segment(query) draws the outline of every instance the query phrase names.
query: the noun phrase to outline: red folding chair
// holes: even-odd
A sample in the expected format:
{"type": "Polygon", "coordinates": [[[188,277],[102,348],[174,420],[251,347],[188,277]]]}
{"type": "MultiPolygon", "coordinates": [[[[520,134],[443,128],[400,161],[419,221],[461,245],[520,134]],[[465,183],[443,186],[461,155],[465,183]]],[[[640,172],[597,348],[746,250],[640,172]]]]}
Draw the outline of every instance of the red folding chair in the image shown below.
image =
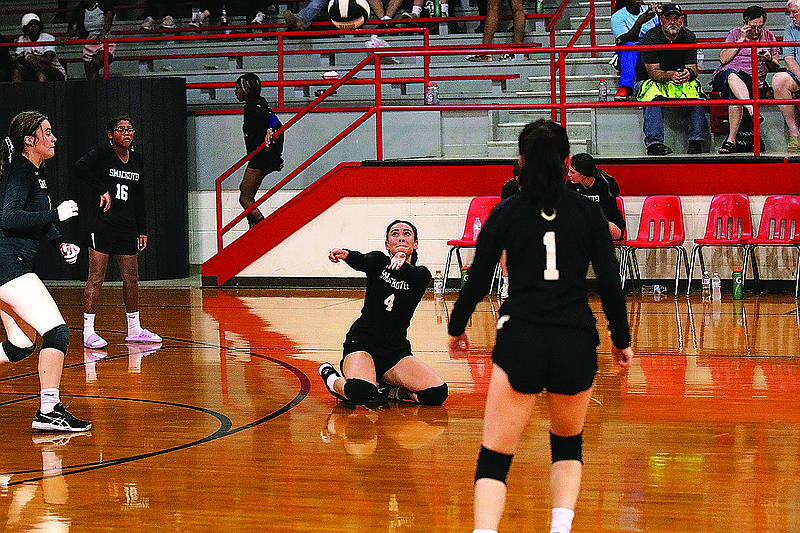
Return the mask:
{"type": "Polygon", "coordinates": [[[473,236],[473,229],[474,221],[477,216],[480,220],[483,226],[491,211],[502,199],[498,196],[480,196],[472,199],[467,212],[464,230],[461,238],[447,241],[447,245],[450,246],[446,260],[444,272],[445,283],[447,281],[450,269],[453,253],[455,252],[458,262],[459,274],[463,266],[460,250],[463,248],[474,248],[478,242],[473,236]]]}
{"type": "MultiPolygon", "coordinates": [[[[685,238],[685,234],[681,202],[679,196],[669,195],[648,196],[643,203],[637,238],[633,240],[626,240],[622,252],[622,263],[627,265],[627,261],[632,260],[637,276],[639,269],[636,254],[637,249],[673,249],[677,253],[675,273],[675,293],[677,297],[681,260],[682,258],[688,275],[688,259],[683,245],[685,238]]],[[[625,269],[622,269],[622,287],[624,288],[626,277],[625,269]]]]}
{"type": "MultiPolygon", "coordinates": [[[[794,195],[773,195],[766,198],[762,212],[757,235],[747,241],[752,259],[752,268],[755,281],[759,281],[756,251],[758,247],[769,246],[793,248],[798,251],[795,270],[795,298],[798,298],[798,292],[800,288],[800,196],[794,195]]],[[[744,263],[743,274],[746,273],[747,261],[747,256],[744,263]]]]}
{"type": "Polygon", "coordinates": [[[746,263],[749,247],[748,240],[753,237],[751,212],[748,195],[740,193],[726,193],[716,195],[712,198],[708,212],[706,229],[704,237],[694,240],[694,245],[691,255],[688,274],[687,295],[690,293],[693,273],[695,264],[695,257],[699,258],[701,271],[705,271],[705,265],[702,251],[704,247],[712,246],[719,247],[731,247],[741,249],[743,253],[743,267],[746,263]]]}

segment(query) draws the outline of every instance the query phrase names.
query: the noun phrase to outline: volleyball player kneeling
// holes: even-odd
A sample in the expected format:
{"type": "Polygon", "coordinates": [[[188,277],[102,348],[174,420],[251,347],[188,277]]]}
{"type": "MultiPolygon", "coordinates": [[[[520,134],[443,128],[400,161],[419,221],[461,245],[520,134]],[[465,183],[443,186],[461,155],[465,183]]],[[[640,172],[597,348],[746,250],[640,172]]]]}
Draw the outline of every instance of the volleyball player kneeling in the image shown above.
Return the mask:
{"type": "Polygon", "coordinates": [[[413,356],[407,334],[411,319],[431,279],[430,271],[425,267],[416,265],[417,255],[417,230],[410,222],[397,220],[388,225],[385,246],[389,256],[378,250],[365,254],[356,251],[334,248],[329,253],[329,260],[337,264],[341,259],[356,270],[365,272],[367,279],[365,299],[361,315],[350,328],[344,344],[341,374],[328,362],[320,365],[319,372],[331,394],[340,399],[362,406],[376,396],[428,405],[441,405],[448,396],[447,384],[425,363],[413,356]]]}
{"type": "Polygon", "coordinates": [[[7,136],[2,143],[0,165],[0,201],[2,232],[0,236],[0,315],[8,339],[0,344],[0,363],[20,361],[34,352],[36,332],[43,336],[38,365],[40,385],[40,408],[35,415],[31,428],[39,430],[77,432],[89,430],[93,424],[78,419],[71,415],[60,402],[60,383],[64,359],[69,343],[69,329],[47,289],[32,269],[39,241],[43,236],[58,247],[65,260],[71,264],[76,261],[80,250],[76,245],[64,242],[54,224],[78,215],[78,205],[72,200],[65,201],[53,210],[48,196],[43,162],[54,156],[56,139],[46,116],[33,110],[18,114],[12,119],[7,136]]]}

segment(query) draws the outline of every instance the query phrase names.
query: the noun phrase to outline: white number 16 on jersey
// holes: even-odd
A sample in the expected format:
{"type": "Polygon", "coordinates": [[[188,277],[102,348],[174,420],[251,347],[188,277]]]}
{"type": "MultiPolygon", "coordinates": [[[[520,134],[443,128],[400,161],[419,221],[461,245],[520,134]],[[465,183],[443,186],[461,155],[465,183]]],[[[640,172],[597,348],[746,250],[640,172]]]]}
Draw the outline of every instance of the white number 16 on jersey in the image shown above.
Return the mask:
{"type": "Polygon", "coordinates": [[[543,241],[546,251],[546,267],[543,273],[544,280],[551,281],[558,280],[560,273],[556,266],[556,247],[555,232],[549,231],[543,235],[543,241]]]}

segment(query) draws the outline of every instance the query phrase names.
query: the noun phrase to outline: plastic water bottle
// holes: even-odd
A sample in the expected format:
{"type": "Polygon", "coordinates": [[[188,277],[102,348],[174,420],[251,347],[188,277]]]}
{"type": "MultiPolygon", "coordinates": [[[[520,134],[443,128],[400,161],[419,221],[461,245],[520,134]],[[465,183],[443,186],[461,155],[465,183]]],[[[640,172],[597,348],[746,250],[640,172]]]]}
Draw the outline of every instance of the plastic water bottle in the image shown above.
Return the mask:
{"type": "Polygon", "coordinates": [[[480,219],[479,217],[475,217],[475,219],[473,223],[473,240],[477,241],[479,235],[482,228],[482,224],[480,219]]]}
{"type": "Polygon", "coordinates": [[[444,295],[444,278],[441,270],[436,270],[435,275],[433,281],[433,289],[435,295],[444,295]]]}
{"type": "Polygon", "coordinates": [[[432,82],[432,101],[433,105],[439,105],[440,101],[439,96],[439,90],[438,83],[434,82],[432,82]]]}
{"type": "Polygon", "coordinates": [[[642,294],[648,294],[659,295],[667,291],[666,287],[658,284],[653,285],[642,285],[641,290],[642,294]]]}
{"type": "Polygon", "coordinates": [[[598,101],[608,101],[608,86],[607,82],[604,78],[600,80],[598,91],[598,101]]]}
{"type": "Polygon", "coordinates": [[[715,301],[721,301],[721,280],[717,272],[714,272],[711,283],[712,293],[712,299],[715,301]]]}
{"type": "Polygon", "coordinates": [[[429,105],[434,105],[434,87],[435,83],[429,81],[426,86],[425,91],[425,103],[429,105]]]}
{"type": "MultiPolygon", "coordinates": [[[[220,25],[224,26],[228,26],[228,17],[225,5],[223,5],[220,20],[220,25]]],[[[226,29],[224,33],[226,34],[230,34],[232,30],[226,29]]]]}
{"type": "Polygon", "coordinates": [[[711,301],[712,297],[711,280],[708,271],[704,271],[702,279],[702,301],[711,301]]]}
{"type": "Polygon", "coordinates": [[[702,49],[698,49],[697,52],[697,63],[698,70],[702,70],[703,69],[704,59],[704,53],[702,49]]]}

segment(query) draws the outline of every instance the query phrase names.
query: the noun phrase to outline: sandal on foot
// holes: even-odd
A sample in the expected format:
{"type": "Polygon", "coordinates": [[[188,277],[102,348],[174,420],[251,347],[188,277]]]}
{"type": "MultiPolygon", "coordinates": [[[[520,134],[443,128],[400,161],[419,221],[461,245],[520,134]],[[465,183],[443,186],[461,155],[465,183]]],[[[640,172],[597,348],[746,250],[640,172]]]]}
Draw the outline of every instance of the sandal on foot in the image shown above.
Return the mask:
{"type": "Polygon", "coordinates": [[[718,153],[722,154],[726,154],[735,153],[736,151],[736,145],[730,141],[726,140],[718,150],[718,153]]]}
{"type": "Polygon", "coordinates": [[[145,343],[158,343],[162,342],[162,338],[146,329],[142,329],[138,335],[130,335],[125,338],[126,342],[145,343]]]}
{"type": "Polygon", "coordinates": [[[96,333],[93,333],[84,339],[84,347],[92,349],[98,349],[106,347],[108,344],[106,340],[105,340],[96,333]]]}

